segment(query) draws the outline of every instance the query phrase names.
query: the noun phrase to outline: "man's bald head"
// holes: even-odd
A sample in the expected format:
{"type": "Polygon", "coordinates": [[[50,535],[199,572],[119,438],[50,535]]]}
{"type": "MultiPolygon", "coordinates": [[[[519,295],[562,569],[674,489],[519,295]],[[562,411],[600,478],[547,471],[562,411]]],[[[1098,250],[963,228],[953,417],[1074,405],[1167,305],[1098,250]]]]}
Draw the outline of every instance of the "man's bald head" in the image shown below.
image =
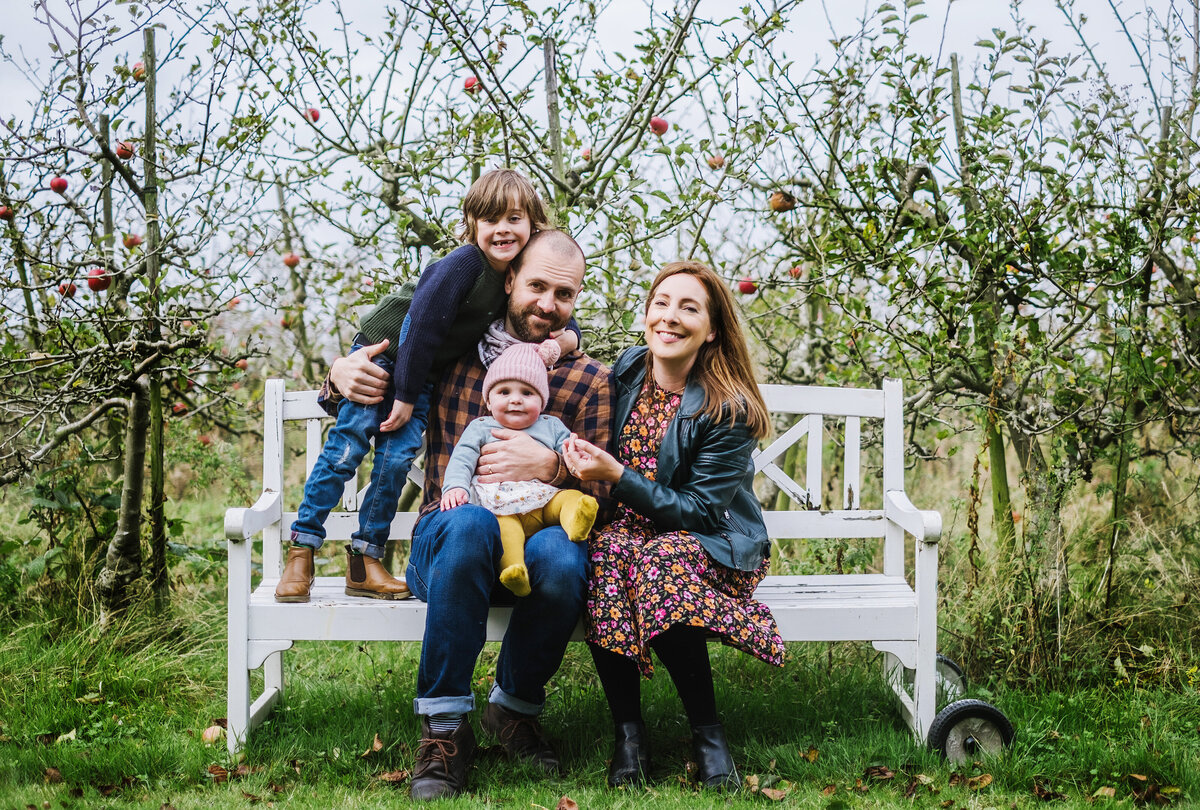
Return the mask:
{"type": "Polygon", "coordinates": [[[582,249],[574,239],[562,230],[541,230],[532,235],[521,252],[510,264],[510,270],[515,274],[519,273],[526,257],[536,253],[542,260],[563,268],[579,268],[579,283],[582,284],[585,259],[582,249]]]}

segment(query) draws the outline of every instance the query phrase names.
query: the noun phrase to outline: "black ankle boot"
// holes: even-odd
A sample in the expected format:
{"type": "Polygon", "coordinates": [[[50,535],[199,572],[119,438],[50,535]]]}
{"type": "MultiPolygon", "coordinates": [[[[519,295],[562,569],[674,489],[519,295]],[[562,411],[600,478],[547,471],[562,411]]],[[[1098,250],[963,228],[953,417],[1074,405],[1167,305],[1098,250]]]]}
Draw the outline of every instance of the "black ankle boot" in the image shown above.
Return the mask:
{"type": "Polygon", "coordinates": [[[692,755],[697,767],[696,779],[706,788],[723,788],[736,789],[740,787],[741,783],[721,724],[717,724],[692,726],[692,755]]]}
{"type": "Polygon", "coordinates": [[[648,737],[643,720],[616,723],[614,749],[607,780],[610,787],[634,784],[645,780],[650,767],[648,737]]]}

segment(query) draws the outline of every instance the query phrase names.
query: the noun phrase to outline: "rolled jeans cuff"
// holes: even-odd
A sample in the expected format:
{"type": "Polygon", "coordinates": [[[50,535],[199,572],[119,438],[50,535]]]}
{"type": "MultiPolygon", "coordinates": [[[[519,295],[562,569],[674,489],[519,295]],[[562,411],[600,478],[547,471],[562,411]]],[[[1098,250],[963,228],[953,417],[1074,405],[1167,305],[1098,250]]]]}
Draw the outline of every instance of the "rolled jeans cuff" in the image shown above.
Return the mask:
{"type": "Polygon", "coordinates": [[[488,702],[496,704],[512,712],[523,715],[532,716],[540,714],[545,703],[538,704],[532,703],[511,695],[503,691],[497,683],[493,683],[488,696],[488,702]]]}
{"type": "Polygon", "coordinates": [[[463,715],[475,709],[475,698],[473,694],[465,696],[420,697],[414,698],[413,707],[415,714],[428,716],[438,714],[463,715]]]}

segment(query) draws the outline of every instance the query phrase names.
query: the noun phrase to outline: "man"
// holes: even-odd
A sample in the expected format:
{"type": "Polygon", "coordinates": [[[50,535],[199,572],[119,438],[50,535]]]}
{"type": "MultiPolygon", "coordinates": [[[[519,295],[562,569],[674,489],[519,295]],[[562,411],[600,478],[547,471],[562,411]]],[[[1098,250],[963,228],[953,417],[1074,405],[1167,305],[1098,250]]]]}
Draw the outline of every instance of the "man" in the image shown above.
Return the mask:
{"type": "MultiPolygon", "coordinates": [[[[510,268],[504,285],[509,297],[503,330],[491,329],[477,352],[470,352],[449,369],[439,386],[427,429],[426,479],[421,514],[415,529],[406,580],[414,595],[429,604],[414,709],[422,718],[422,737],[410,786],[410,796],[423,801],[461,793],[477,744],[466,715],[475,705],[470,679],[485,638],[487,613],[491,603],[515,604],[497,662],[495,681],[480,720],[482,728],[499,739],[510,758],[532,759],[550,774],[559,771],[559,760],[536,720],[545,702],[545,685],[557,669],[584,602],[586,590],[586,543],[571,543],[558,525],[541,530],[528,539],[525,551],[532,593],[518,600],[498,584],[501,545],[497,520],[485,509],[469,504],[443,513],[439,509],[442,476],[455,443],[471,420],[484,414],[482,387],[488,362],[514,341],[540,341],[567,325],[584,278],[584,255],[573,239],[558,230],[535,233],[510,268]]],[[[576,351],[561,360],[550,373],[546,413],[558,417],[574,432],[603,447],[608,444],[613,403],[608,368],[576,351]]],[[[576,487],[604,501],[608,488],[570,478],[560,455],[517,431],[495,430],[496,441],[483,447],[476,471],[482,482],[537,479],[562,487],[576,487]]],[[[388,381],[362,350],[333,363],[330,380],[343,395],[363,403],[379,401],[388,381]]]]}

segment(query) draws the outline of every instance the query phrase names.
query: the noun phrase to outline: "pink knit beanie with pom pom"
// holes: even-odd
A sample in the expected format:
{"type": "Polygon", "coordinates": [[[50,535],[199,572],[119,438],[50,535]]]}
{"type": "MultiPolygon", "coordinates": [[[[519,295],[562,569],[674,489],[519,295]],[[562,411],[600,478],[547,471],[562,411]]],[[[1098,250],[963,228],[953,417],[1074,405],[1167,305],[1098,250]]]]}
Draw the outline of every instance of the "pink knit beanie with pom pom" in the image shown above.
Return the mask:
{"type": "Polygon", "coordinates": [[[539,394],[544,408],[549,398],[547,368],[553,365],[560,355],[559,343],[552,339],[548,339],[539,344],[529,343],[519,343],[509,347],[490,365],[484,381],[483,390],[484,403],[487,402],[492,388],[499,382],[512,380],[527,384],[539,394]]]}

